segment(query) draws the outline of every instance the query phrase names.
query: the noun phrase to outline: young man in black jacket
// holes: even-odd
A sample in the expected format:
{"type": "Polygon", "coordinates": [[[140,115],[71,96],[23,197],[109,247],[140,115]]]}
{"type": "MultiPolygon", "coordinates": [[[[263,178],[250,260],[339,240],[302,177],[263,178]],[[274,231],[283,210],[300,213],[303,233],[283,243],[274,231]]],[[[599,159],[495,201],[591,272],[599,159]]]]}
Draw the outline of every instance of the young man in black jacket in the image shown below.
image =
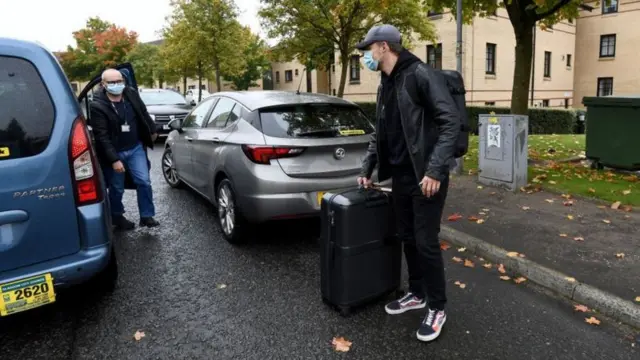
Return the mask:
{"type": "Polygon", "coordinates": [[[154,227],[160,224],[154,219],[155,213],[149,169],[150,165],[147,155],[146,147],[153,148],[153,144],[157,136],[156,125],[149,115],[145,106],[136,90],[126,86],[122,74],[116,69],[106,69],[102,75],[102,89],[91,104],[91,124],[96,142],[96,148],[109,188],[109,198],[113,224],[120,230],[129,230],[134,228],[135,224],[124,217],[125,210],[122,201],[125,188],[125,172],[129,173],[136,187],[141,226],[154,227]]]}
{"type": "Polygon", "coordinates": [[[379,182],[392,177],[392,191],[398,232],[403,241],[409,276],[409,290],[405,296],[386,305],[385,309],[388,314],[398,314],[428,306],[428,312],[417,332],[417,338],[422,341],[431,341],[438,337],[446,320],[445,306],[446,300],[444,266],[438,238],[441,219],[449,182],[449,170],[460,129],[460,116],[442,75],[434,71],[402,46],[401,33],[392,25],[381,25],[371,29],[357,48],[364,52],[363,64],[372,71],[381,71],[381,83],[378,89],[376,119],[376,131],[371,140],[358,183],[366,187],[370,186],[372,173],[377,164],[379,182]]]}

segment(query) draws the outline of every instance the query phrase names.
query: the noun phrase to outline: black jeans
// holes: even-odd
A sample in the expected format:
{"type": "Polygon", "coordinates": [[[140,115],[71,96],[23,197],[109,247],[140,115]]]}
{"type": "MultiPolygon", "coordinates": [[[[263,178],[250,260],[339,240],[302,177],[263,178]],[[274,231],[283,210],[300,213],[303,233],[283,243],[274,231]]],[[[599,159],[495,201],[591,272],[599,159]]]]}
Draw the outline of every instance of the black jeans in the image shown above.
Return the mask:
{"type": "Polygon", "coordinates": [[[446,301],[446,291],[444,265],[439,240],[440,224],[449,184],[449,177],[442,181],[439,192],[429,198],[422,194],[416,178],[412,169],[394,168],[392,174],[392,190],[398,235],[403,242],[405,255],[409,274],[409,291],[421,298],[427,296],[429,308],[434,309],[444,309],[446,301]]]}

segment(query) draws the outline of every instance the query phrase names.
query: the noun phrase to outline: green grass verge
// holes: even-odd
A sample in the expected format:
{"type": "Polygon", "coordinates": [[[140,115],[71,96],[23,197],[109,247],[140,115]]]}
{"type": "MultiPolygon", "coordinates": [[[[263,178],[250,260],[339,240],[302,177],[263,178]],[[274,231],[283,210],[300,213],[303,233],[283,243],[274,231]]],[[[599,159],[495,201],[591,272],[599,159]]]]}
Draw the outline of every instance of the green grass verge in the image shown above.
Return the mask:
{"type": "MultiPolygon", "coordinates": [[[[619,174],[606,170],[593,170],[581,163],[557,163],[556,161],[578,156],[584,153],[585,147],[585,135],[529,135],[529,159],[536,161],[538,163],[529,167],[529,183],[535,184],[569,194],[601,199],[612,202],[619,201],[624,205],[640,206],[640,179],[634,175],[619,174]]],[[[464,169],[471,174],[477,173],[478,165],[478,136],[471,136],[469,151],[464,160],[464,169]]]]}

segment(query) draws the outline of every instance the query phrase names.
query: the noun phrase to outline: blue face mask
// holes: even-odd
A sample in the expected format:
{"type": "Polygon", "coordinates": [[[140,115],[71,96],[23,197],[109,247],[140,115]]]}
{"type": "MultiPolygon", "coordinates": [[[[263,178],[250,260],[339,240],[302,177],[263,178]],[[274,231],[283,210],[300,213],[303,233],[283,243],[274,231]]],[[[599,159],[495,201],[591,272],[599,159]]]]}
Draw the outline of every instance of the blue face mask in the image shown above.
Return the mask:
{"type": "Polygon", "coordinates": [[[373,58],[371,49],[369,50],[364,52],[364,56],[362,57],[362,61],[365,66],[369,69],[373,71],[377,71],[379,66],[379,62],[373,58]]]}
{"type": "Polygon", "coordinates": [[[108,93],[115,95],[121,95],[125,87],[125,85],[121,83],[117,84],[107,84],[106,89],[108,93]]]}

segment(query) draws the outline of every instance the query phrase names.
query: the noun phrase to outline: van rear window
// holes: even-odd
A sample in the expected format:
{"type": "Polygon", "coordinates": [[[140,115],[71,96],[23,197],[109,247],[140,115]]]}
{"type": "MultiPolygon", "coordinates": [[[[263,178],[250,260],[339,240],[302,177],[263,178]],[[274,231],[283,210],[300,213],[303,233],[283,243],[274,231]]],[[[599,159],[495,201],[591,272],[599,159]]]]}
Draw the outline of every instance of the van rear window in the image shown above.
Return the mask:
{"type": "Polygon", "coordinates": [[[365,135],[373,133],[375,129],[371,122],[364,114],[360,108],[353,106],[339,106],[322,104],[324,105],[304,105],[273,108],[260,111],[262,130],[265,135],[274,137],[287,138],[333,138],[337,137],[365,135]]]}
{"type": "Polygon", "coordinates": [[[32,63],[20,58],[0,56],[0,161],[33,156],[43,152],[47,147],[54,123],[55,115],[54,107],[51,99],[38,72],[32,63]]]}

